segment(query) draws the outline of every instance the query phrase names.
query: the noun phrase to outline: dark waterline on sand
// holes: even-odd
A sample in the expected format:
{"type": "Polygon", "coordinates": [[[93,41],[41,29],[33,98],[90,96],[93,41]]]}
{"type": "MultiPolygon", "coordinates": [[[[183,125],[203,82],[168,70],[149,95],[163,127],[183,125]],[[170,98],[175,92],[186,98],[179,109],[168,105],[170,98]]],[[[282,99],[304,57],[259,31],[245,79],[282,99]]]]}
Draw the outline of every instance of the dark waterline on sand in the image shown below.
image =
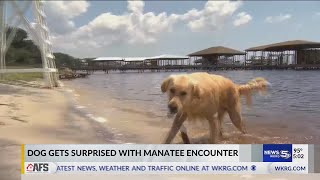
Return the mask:
{"type": "MultiPolygon", "coordinates": [[[[243,100],[242,114],[252,133],[262,137],[272,137],[280,140],[268,143],[278,142],[307,143],[320,143],[320,78],[320,71],[293,71],[287,70],[285,71],[218,71],[210,73],[219,74],[227,77],[238,83],[244,83],[256,77],[264,77],[273,85],[266,96],[254,95],[252,108],[248,108],[243,100]]],[[[124,112],[130,114],[136,114],[143,115],[148,122],[148,126],[156,126],[163,121],[166,117],[167,110],[166,105],[166,96],[160,92],[160,85],[163,79],[171,74],[183,73],[181,72],[167,72],[165,73],[112,73],[110,74],[96,73],[85,79],[79,79],[66,83],[77,91],[86,93],[81,93],[80,98],[86,99],[87,105],[91,107],[93,111],[101,112],[106,108],[117,109],[118,112],[124,112]]],[[[110,117],[110,110],[107,115],[110,117]]],[[[130,115],[127,120],[130,121],[130,115]]],[[[230,124],[228,120],[224,121],[230,124]]]]}

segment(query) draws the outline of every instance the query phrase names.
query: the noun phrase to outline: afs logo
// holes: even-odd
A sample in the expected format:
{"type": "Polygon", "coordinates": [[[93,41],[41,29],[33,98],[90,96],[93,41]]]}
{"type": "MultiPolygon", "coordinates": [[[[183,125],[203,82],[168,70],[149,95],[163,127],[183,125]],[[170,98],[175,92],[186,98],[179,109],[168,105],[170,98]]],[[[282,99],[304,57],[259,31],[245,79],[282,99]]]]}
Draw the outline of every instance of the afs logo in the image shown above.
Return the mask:
{"type": "Polygon", "coordinates": [[[292,162],[292,155],[291,157],[292,151],[292,144],[264,144],[263,147],[263,162],[292,162]]]}
{"type": "Polygon", "coordinates": [[[29,163],[26,167],[26,172],[49,172],[49,164],[47,163],[29,163]]]}

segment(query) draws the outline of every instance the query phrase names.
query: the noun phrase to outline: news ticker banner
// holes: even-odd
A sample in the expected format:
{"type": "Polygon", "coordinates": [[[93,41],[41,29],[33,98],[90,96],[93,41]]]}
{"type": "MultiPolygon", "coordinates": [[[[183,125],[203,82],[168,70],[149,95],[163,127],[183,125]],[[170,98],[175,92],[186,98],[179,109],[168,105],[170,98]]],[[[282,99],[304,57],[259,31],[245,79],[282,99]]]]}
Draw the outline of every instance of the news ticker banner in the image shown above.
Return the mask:
{"type": "Polygon", "coordinates": [[[79,174],[83,173],[106,174],[263,174],[290,173],[299,174],[318,173],[320,165],[315,159],[319,159],[319,152],[315,153],[315,145],[301,144],[273,144],[241,145],[230,144],[202,145],[180,145],[174,144],[168,145],[124,144],[110,145],[98,144],[92,145],[84,144],[78,145],[60,144],[48,144],[42,145],[22,145],[21,174],[26,175],[49,174],[79,174]]]}

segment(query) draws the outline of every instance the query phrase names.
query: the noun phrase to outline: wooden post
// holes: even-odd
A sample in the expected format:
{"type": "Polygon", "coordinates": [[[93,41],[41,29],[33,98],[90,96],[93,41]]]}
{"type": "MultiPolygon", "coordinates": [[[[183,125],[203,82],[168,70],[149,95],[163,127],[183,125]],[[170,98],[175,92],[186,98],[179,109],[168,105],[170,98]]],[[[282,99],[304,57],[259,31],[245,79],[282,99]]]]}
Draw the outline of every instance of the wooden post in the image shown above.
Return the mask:
{"type": "Polygon", "coordinates": [[[249,55],[247,54],[250,52],[246,51],[245,50],[246,55],[245,53],[245,58],[244,62],[245,68],[247,65],[247,60],[249,55]]]}

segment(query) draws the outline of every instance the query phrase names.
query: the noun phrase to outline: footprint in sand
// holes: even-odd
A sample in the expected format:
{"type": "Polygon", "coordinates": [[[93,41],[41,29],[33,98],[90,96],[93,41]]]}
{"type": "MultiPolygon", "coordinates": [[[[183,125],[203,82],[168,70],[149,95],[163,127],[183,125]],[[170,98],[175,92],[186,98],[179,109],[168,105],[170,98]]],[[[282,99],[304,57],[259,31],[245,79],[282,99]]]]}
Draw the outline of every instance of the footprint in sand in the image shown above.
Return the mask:
{"type": "Polygon", "coordinates": [[[12,110],[17,110],[15,111],[20,110],[20,108],[16,106],[12,106],[12,110]]]}
{"type": "Polygon", "coordinates": [[[12,120],[15,120],[20,122],[27,123],[27,121],[25,120],[23,120],[18,117],[11,117],[12,120]]]}

